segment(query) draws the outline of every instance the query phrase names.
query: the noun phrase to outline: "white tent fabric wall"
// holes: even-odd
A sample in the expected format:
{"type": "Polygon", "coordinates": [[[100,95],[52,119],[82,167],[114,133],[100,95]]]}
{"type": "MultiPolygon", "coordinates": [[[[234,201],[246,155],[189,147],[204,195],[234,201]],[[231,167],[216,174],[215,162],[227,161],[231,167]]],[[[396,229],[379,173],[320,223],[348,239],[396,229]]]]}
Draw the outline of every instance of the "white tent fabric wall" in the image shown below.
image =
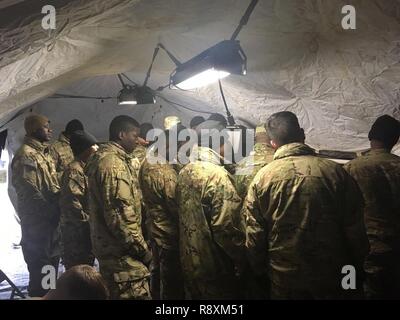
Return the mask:
{"type": "MultiPolygon", "coordinates": [[[[257,123],[264,120],[275,111],[290,110],[298,115],[307,135],[307,142],[316,148],[349,151],[356,151],[368,148],[367,132],[378,115],[391,114],[400,120],[400,2],[393,0],[356,0],[352,1],[306,0],[260,0],[248,24],[238,36],[248,57],[248,75],[244,77],[230,77],[223,81],[227,99],[233,114],[257,123]],[[357,30],[343,30],[341,26],[341,8],[346,4],[354,4],[357,14],[357,30]]],[[[221,40],[229,38],[250,1],[239,0],[185,0],[85,1],[75,0],[57,10],[59,29],[49,34],[40,29],[41,15],[13,31],[6,28],[1,29],[2,47],[0,54],[0,125],[5,123],[18,109],[34,104],[34,110],[43,112],[53,120],[57,134],[68,119],[78,117],[100,138],[105,138],[104,133],[112,116],[124,112],[115,108],[115,100],[107,100],[103,103],[97,100],[45,98],[55,93],[101,96],[108,95],[115,96],[120,88],[115,76],[96,77],[130,70],[130,76],[139,83],[143,81],[155,45],[160,41],[183,62],[221,40]]],[[[190,92],[165,90],[161,93],[174,101],[201,111],[224,110],[217,85],[190,92]]],[[[167,83],[169,74],[175,66],[161,50],[154,66],[149,85],[154,88],[167,83]]],[[[155,112],[154,124],[160,125],[162,116],[178,112],[175,107],[163,102],[162,113],[156,113],[159,104],[153,107],[138,106],[132,109],[138,120],[149,120],[155,112]]],[[[15,149],[22,134],[21,118],[8,124],[11,150],[15,149]]],[[[195,113],[179,113],[187,120],[195,113]]]]}

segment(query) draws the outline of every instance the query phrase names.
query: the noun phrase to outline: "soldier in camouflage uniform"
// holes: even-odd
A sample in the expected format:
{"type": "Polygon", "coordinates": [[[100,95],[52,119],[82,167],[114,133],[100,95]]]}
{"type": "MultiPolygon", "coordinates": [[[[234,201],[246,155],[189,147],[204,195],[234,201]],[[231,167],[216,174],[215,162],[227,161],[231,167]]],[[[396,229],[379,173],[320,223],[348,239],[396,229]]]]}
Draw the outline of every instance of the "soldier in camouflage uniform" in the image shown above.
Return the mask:
{"type": "Polygon", "coordinates": [[[135,170],[132,166],[132,152],[136,146],[139,124],[129,116],[118,116],[110,123],[110,142],[100,146],[99,150],[88,162],[85,169],[88,179],[89,196],[90,228],[93,251],[99,262],[101,274],[108,284],[112,299],[151,299],[148,282],[149,274],[148,266],[151,261],[151,253],[143,237],[141,225],[141,206],[142,196],[135,170]]]}
{"type": "MultiPolygon", "coordinates": [[[[235,189],[233,179],[221,164],[223,160],[224,143],[222,142],[217,152],[208,147],[194,146],[191,155],[191,162],[182,169],[179,174],[176,194],[178,204],[180,237],[179,243],[184,280],[185,292],[190,299],[232,299],[238,297],[237,287],[238,283],[235,268],[243,262],[243,254],[244,236],[240,223],[240,212],[241,200],[235,189]]],[[[206,121],[197,128],[199,133],[208,122],[206,121]]],[[[212,129],[212,125],[207,127],[212,129]]]]}
{"type": "MultiPolygon", "coordinates": [[[[243,159],[236,165],[234,179],[236,188],[240,197],[244,200],[247,194],[248,188],[249,185],[259,170],[273,160],[274,150],[270,145],[268,136],[265,129],[264,125],[260,125],[256,128],[254,149],[249,156],[243,159]]],[[[268,293],[269,291],[265,289],[268,285],[268,281],[262,281],[266,279],[258,279],[251,270],[249,269],[242,273],[242,284],[246,299],[269,299],[268,293]]]]}
{"type": "Polygon", "coordinates": [[[329,160],[316,157],[314,150],[304,144],[304,132],[300,127],[296,116],[290,112],[280,112],[271,116],[267,123],[267,132],[271,139],[271,144],[276,150],[273,161],[259,171],[251,183],[243,208],[243,214],[246,220],[246,245],[253,272],[261,276],[267,276],[271,283],[271,299],[328,299],[362,297],[362,285],[358,279],[357,290],[344,290],[341,286],[343,276],[341,272],[344,265],[355,266],[357,278],[363,275],[362,265],[369,248],[362,212],[363,205],[361,192],[355,182],[341,166],[329,160]]]}
{"type": "Polygon", "coordinates": [[[247,193],[248,186],[254,177],[260,169],[272,161],[274,152],[273,148],[269,144],[268,137],[265,129],[263,125],[256,127],[256,132],[254,149],[252,153],[247,157],[243,159],[237,164],[234,179],[235,177],[235,182],[236,188],[238,192],[242,199],[244,199],[247,193]]]}
{"type": "Polygon", "coordinates": [[[154,268],[160,271],[159,279],[160,283],[160,298],[164,300],[174,299],[173,300],[184,298],[182,273],[180,265],[179,249],[178,212],[175,196],[175,192],[177,181],[177,173],[169,162],[169,135],[167,130],[165,135],[166,139],[166,144],[162,150],[156,154],[159,158],[148,156],[142,164],[140,171],[140,181],[148,217],[150,221],[150,236],[155,245],[153,256],[158,256],[158,265],[154,268]],[[161,155],[165,153],[165,158],[161,155]]]}
{"type": "Polygon", "coordinates": [[[140,131],[137,145],[133,153],[134,156],[139,159],[140,163],[145,159],[146,155],[147,148],[151,145],[151,140],[152,142],[150,131],[155,128],[149,123],[144,123],[140,125],[140,131]]]}
{"type": "Polygon", "coordinates": [[[57,272],[59,259],[58,236],[57,229],[59,221],[59,209],[58,205],[59,187],[56,177],[54,165],[50,156],[47,144],[51,137],[51,131],[48,118],[38,115],[30,115],[25,120],[26,135],[23,143],[16,153],[12,161],[12,184],[17,192],[18,207],[17,211],[21,221],[22,237],[21,243],[23,254],[29,270],[29,283],[28,292],[30,296],[43,296],[48,291],[43,289],[41,283],[43,275],[41,273],[43,265],[53,265],[57,272]]]}
{"type": "Polygon", "coordinates": [[[369,136],[372,148],[360,157],[351,161],[345,165],[345,169],[354,177],[360,187],[364,197],[366,205],[364,211],[364,217],[366,222],[367,232],[371,247],[371,251],[365,262],[366,280],[366,297],[373,299],[398,299],[400,292],[400,158],[390,152],[398,141],[400,132],[400,122],[391,117],[387,115],[378,118],[372,127],[369,136]]]}
{"type": "Polygon", "coordinates": [[[63,262],[67,270],[74,266],[84,264],[93,266],[94,260],[94,256],[92,252],[89,223],[87,178],[84,173],[84,168],[86,163],[89,158],[98,148],[95,138],[89,134],[82,131],[75,131],[70,137],[70,145],[76,160],[69,164],[63,175],[62,180],[60,199],[61,218],[60,223],[63,246],[63,262]]]}
{"type": "Polygon", "coordinates": [[[61,133],[58,140],[51,145],[50,149],[50,153],[54,161],[57,173],[58,180],[61,186],[62,176],[68,165],[74,160],[74,156],[71,149],[70,144],[70,137],[72,133],[78,130],[83,130],[83,124],[78,120],[74,119],[69,122],[66,126],[65,131],[61,133]]]}

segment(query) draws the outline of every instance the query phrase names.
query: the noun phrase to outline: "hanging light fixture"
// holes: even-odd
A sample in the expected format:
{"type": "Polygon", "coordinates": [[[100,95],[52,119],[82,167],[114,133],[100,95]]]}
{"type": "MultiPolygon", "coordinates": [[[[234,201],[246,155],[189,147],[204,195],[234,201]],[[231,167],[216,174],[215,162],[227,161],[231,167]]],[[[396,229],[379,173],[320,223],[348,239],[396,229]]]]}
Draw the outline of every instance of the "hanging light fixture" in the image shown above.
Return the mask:
{"type": "Polygon", "coordinates": [[[247,75],[247,58],[239,42],[236,38],[241,30],[247,23],[254,9],[259,0],[252,0],[241,20],[230,39],[222,41],[202,52],[193,58],[184,63],[179,62],[171,52],[166,49],[160,42],[156,49],[161,48],[165,50],[168,55],[175,64],[176,68],[170,76],[169,87],[178,89],[189,90],[205,86],[218,81],[232,74],[239,75],[247,75]]]}
{"type": "Polygon", "coordinates": [[[225,40],[206,50],[183,64],[179,64],[170,77],[170,87],[186,90],[202,87],[215,82],[232,74],[241,75],[245,75],[247,71],[247,58],[243,50],[240,45],[239,41],[235,40],[225,40]]]}
{"type": "Polygon", "coordinates": [[[151,89],[146,86],[131,85],[124,83],[123,78],[122,80],[121,74],[118,74],[118,78],[123,86],[123,89],[119,92],[118,97],[118,104],[120,105],[155,104],[156,100],[151,89]]]}

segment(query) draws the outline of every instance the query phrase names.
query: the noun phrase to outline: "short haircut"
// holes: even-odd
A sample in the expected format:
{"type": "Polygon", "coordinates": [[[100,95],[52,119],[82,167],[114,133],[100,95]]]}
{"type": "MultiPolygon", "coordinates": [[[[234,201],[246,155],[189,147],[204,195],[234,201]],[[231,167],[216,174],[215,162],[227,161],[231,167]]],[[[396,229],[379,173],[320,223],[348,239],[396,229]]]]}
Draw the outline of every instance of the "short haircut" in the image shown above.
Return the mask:
{"type": "Polygon", "coordinates": [[[302,131],[300,126],[298,120],[297,116],[293,113],[288,111],[284,111],[273,114],[267,121],[266,126],[268,136],[273,140],[282,145],[295,142],[300,142],[302,139],[302,131]]]}
{"type": "Polygon", "coordinates": [[[387,149],[392,149],[394,145],[398,142],[400,134],[400,122],[394,118],[388,115],[384,115],[377,118],[377,119],[372,126],[370,131],[368,135],[369,140],[377,140],[383,143],[387,149]]]}
{"type": "Polygon", "coordinates": [[[190,128],[192,128],[196,127],[200,124],[205,121],[204,117],[200,116],[196,116],[192,118],[190,122],[190,128]]]}
{"type": "Polygon", "coordinates": [[[140,127],[139,123],[134,119],[131,117],[125,115],[121,115],[116,117],[111,121],[109,129],[109,137],[111,141],[118,141],[120,132],[127,132],[131,131],[135,129],[139,129],[140,127]]]}
{"type": "Polygon", "coordinates": [[[68,299],[79,300],[105,300],[110,298],[110,294],[104,280],[100,274],[95,268],[88,265],[78,265],[69,269],[61,275],[56,284],[56,290],[60,290],[63,297],[67,297],[68,299]]]}
{"type": "Polygon", "coordinates": [[[150,130],[154,129],[153,125],[150,123],[144,123],[140,125],[140,132],[139,136],[144,139],[146,139],[147,134],[150,130]]]}
{"type": "Polygon", "coordinates": [[[79,120],[75,119],[67,123],[65,130],[65,133],[69,135],[70,135],[76,131],[80,130],[81,131],[85,130],[84,129],[83,125],[79,120]]]}

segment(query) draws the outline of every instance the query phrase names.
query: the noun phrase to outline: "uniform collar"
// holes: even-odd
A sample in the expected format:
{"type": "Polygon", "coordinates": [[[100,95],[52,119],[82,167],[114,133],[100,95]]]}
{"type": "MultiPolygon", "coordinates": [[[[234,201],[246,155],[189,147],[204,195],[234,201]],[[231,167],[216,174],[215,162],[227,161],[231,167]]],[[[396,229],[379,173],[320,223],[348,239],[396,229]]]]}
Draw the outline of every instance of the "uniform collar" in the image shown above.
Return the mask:
{"type": "Polygon", "coordinates": [[[48,146],[47,144],[43,143],[38,140],[34,138],[29,136],[25,136],[24,138],[24,142],[23,143],[27,145],[40,152],[44,152],[48,146]]]}
{"type": "Polygon", "coordinates": [[[66,136],[64,132],[62,132],[61,134],[60,132],[59,139],[57,139],[61,142],[63,142],[69,144],[70,144],[70,139],[66,136]]]}
{"type": "Polygon", "coordinates": [[[382,154],[388,154],[392,153],[388,150],[383,148],[377,148],[373,149],[370,149],[366,151],[363,153],[361,154],[365,155],[369,155],[382,154]]]}
{"type": "Polygon", "coordinates": [[[315,153],[314,149],[313,149],[307,145],[302,143],[292,143],[284,145],[277,149],[274,155],[274,160],[279,159],[280,159],[291,156],[316,155],[315,154],[315,153]]]}
{"type": "Polygon", "coordinates": [[[124,160],[133,158],[133,156],[132,154],[128,154],[122,146],[112,140],[104,145],[104,150],[110,149],[108,150],[115,152],[120,158],[124,160]]]}
{"type": "Polygon", "coordinates": [[[199,161],[203,161],[212,163],[217,165],[221,165],[223,161],[222,157],[212,149],[206,147],[194,146],[190,155],[190,161],[192,162],[197,160],[199,161]]]}

